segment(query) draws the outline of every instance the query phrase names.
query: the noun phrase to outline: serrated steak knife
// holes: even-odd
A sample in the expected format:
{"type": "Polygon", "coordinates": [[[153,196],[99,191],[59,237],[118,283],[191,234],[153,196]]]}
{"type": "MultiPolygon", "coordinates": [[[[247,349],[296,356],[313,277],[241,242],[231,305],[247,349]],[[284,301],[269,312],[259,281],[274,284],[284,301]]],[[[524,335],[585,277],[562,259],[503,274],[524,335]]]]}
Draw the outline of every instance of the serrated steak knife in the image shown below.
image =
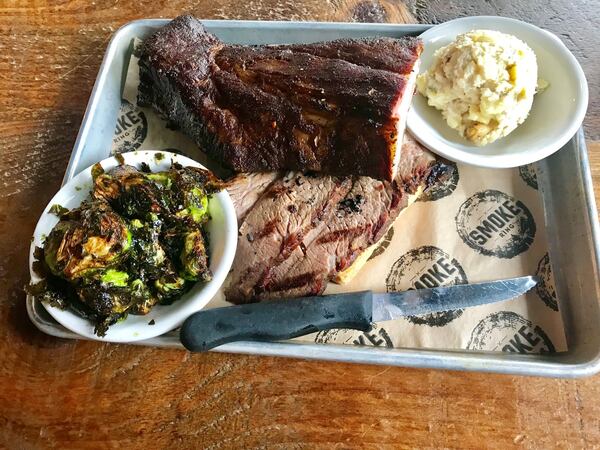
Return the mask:
{"type": "Polygon", "coordinates": [[[180,339],[184,346],[191,351],[206,351],[223,344],[236,341],[272,341],[289,339],[315,332],[335,328],[346,328],[367,331],[373,322],[387,321],[404,316],[420,315],[464,308],[508,300],[524,294],[537,284],[536,277],[526,276],[516,278],[473,284],[457,285],[389,293],[374,293],[369,291],[271,301],[205,310],[195,313],[186,319],[180,330],[180,339]]]}

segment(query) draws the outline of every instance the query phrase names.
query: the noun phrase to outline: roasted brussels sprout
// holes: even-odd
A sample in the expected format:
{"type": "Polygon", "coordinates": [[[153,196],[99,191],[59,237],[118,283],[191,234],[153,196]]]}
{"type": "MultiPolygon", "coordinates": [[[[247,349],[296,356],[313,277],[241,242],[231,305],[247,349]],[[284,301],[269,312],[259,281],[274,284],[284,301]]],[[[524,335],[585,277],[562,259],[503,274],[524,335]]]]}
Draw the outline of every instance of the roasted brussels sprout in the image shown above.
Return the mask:
{"type": "Polygon", "coordinates": [[[114,269],[109,269],[100,273],[96,273],[94,278],[88,278],[76,289],[80,301],[96,314],[97,320],[96,332],[101,335],[105,332],[107,327],[129,314],[147,314],[158,301],[158,297],[153,293],[141,279],[136,279],[130,282],[128,273],[114,269]]]}
{"type": "Polygon", "coordinates": [[[180,255],[180,259],[182,267],[181,273],[183,278],[192,281],[210,281],[212,275],[208,267],[208,260],[204,238],[200,230],[195,230],[184,235],[184,242],[182,251],[180,255]]]}
{"type": "Polygon", "coordinates": [[[44,244],[44,255],[46,264],[54,275],[70,280],[86,275],[90,271],[105,268],[116,264],[126,256],[131,246],[131,235],[123,219],[111,209],[107,203],[101,202],[94,202],[82,205],[75,213],[66,216],[80,217],[78,220],[71,219],[61,220],[47,237],[44,244]]]}
{"type": "Polygon", "coordinates": [[[109,173],[101,173],[94,180],[93,198],[107,200],[116,211],[128,218],[142,218],[151,213],[160,213],[168,209],[167,198],[156,183],[150,182],[146,174],[140,172],[132,166],[119,166],[109,173]]]}
{"type": "Polygon", "coordinates": [[[167,189],[170,189],[172,185],[172,181],[173,181],[171,172],[158,172],[154,173],[149,173],[145,176],[150,180],[167,189]]]}
{"type": "Polygon", "coordinates": [[[130,311],[133,314],[139,314],[144,315],[150,312],[151,308],[159,301],[159,297],[140,279],[135,279],[130,285],[130,289],[133,295],[137,300],[135,304],[130,311]]]}
{"type": "Polygon", "coordinates": [[[110,274],[103,275],[98,279],[86,279],[77,290],[80,300],[103,317],[114,315],[120,315],[126,312],[129,307],[137,300],[131,294],[127,281],[129,277],[127,273],[114,270],[109,270],[110,274]]]}
{"type": "Polygon", "coordinates": [[[95,333],[101,336],[105,334],[109,326],[130,314],[147,314],[156,303],[167,304],[179,299],[197,281],[207,281],[211,279],[203,226],[209,218],[208,203],[209,195],[221,189],[222,183],[207,171],[173,165],[169,171],[154,173],[140,171],[130,166],[122,165],[107,173],[97,164],[92,171],[94,182],[92,200],[73,210],[57,207],[53,210],[60,220],[46,239],[43,249],[36,250],[37,266],[45,281],[29,287],[29,292],[46,303],[63,308],[69,307],[95,323],[95,333]]]}
{"type": "Polygon", "coordinates": [[[185,193],[184,208],[176,213],[177,217],[186,218],[190,218],[193,222],[202,223],[208,219],[208,196],[199,188],[195,188],[185,193]]]}
{"type": "Polygon", "coordinates": [[[98,274],[97,273],[97,278],[104,286],[119,287],[128,287],[129,273],[115,269],[107,269],[98,274]]]}
{"type": "Polygon", "coordinates": [[[171,169],[172,179],[173,202],[177,211],[176,216],[180,218],[188,219],[197,224],[202,224],[208,220],[208,205],[209,195],[219,189],[220,185],[218,180],[208,172],[201,169],[188,167],[187,168],[171,169]]]}
{"type": "MultiPolygon", "coordinates": [[[[93,312],[93,316],[95,324],[95,333],[99,336],[105,336],[108,327],[127,315],[126,311],[132,303],[130,299],[126,288],[112,287],[102,287],[92,284],[81,287],[78,291],[79,300],[84,307],[93,312]]],[[[79,306],[78,311],[83,310],[79,306]]]]}
{"type": "Polygon", "coordinates": [[[154,286],[160,299],[161,303],[167,303],[179,297],[188,290],[190,286],[186,281],[186,280],[173,273],[166,273],[155,281],[154,286]]]}
{"type": "Polygon", "coordinates": [[[130,227],[133,238],[131,261],[131,269],[144,277],[155,277],[159,276],[163,270],[163,265],[166,264],[170,267],[170,261],[166,261],[166,255],[159,239],[162,226],[162,221],[154,214],[150,214],[147,221],[143,222],[137,218],[130,222],[130,227]]]}

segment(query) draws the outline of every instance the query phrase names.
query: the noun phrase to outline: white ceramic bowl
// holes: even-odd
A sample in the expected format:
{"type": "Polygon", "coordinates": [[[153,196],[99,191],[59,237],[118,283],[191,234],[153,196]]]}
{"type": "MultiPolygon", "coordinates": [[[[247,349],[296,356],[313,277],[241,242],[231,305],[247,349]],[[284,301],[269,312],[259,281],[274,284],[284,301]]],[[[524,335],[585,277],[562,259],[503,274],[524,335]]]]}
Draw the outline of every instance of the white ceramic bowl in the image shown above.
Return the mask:
{"type": "MultiPolygon", "coordinates": [[[[211,300],[223,283],[231,267],[235,254],[237,242],[237,220],[233,204],[227,192],[223,191],[211,197],[209,204],[211,220],[206,224],[209,238],[210,266],[214,278],[208,283],[198,283],[181,298],[170,305],[157,305],[146,315],[129,315],[126,319],[111,326],[104,337],[98,337],[93,333],[94,326],[87,320],[69,310],[64,310],[44,304],[49,313],[62,325],[74,332],[91,339],[114,342],[128,342],[152,338],[180,326],[189,315],[201,309],[211,300]],[[153,326],[148,324],[154,320],[153,326]]],[[[30,252],[30,271],[32,282],[38,282],[39,278],[32,269],[34,247],[43,245],[42,236],[49,234],[59,218],[48,212],[52,205],[59,204],[70,209],[79,206],[84,199],[88,198],[92,184],[91,167],[84,170],[64,185],[52,199],[41,216],[35,230],[30,252]]],[[[153,172],[168,169],[172,160],[184,166],[204,167],[198,163],[186,157],[168,152],[146,151],[138,151],[123,154],[125,163],[139,168],[142,162],[146,162],[153,172]],[[155,156],[161,152],[165,157],[160,159],[155,156]]],[[[120,163],[113,157],[100,161],[105,171],[113,168],[120,163]]]]}
{"type": "Polygon", "coordinates": [[[510,18],[483,16],[456,19],[434,27],[423,33],[424,49],[421,59],[421,72],[427,70],[433,62],[433,55],[436,50],[452,42],[458,34],[477,29],[489,29],[511,34],[528,44],[536,54],[538,66],[538,77],[550,82],[548,88],[540,94],[535,96],[532,109],[526,121],[507,136],[483,147],[478,147],[461,137],[458,132],[447,125],[440,112],[427,104],[425,97],[415,94],[407,122],[408,128],[419,141],[431,150],[453,161],[479,166],[497,168],[516,167],[543,159],[561,148],[576,132],[581,125],[588,105],[588,87],[583,71],[574,56],[556,36],[533,25],[510,18]]]}

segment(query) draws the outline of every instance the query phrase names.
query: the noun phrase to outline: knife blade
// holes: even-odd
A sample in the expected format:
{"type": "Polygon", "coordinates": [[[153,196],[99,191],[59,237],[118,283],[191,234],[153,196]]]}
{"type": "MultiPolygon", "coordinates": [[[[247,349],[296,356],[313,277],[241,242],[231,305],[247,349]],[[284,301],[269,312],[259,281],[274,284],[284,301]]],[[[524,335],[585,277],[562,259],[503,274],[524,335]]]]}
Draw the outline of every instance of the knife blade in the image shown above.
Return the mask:
{"type": "Polygon", "coordinates": [[[283,340],[334,328],[348,328],[363,331],[369,330],[374,322],[388,321],[404,316],[416,315],[460,309],[512,299],[527,292],[537,284],[537,277],[527,276],[480,283],[449,286],[389,293],[375,293],[368,291],[280,300],[272,300],[258,303],[211,309],[197,312],[186,319],[180,330],[180,340],[187,349],[193,351],[206,351],[229,342],[248,340],[253,341],[268,341],[283,340]]]}

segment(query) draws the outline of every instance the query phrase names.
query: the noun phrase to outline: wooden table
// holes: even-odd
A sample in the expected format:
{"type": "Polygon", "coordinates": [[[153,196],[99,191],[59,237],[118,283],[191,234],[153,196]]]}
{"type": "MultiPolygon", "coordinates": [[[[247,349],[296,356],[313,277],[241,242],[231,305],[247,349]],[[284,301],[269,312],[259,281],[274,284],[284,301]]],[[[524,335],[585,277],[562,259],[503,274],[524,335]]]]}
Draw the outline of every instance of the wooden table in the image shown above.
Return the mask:
{"type": "Polygon", "coordinates": [[[238,0],[98,2],[23,2],[6,0],[0,3],[0,176],[0,448],[92,448],[101,447],[186,448],[425,447],[437,446],[466,448],[523,446],[529,448],[575,448],[600,446],[600,377],[571,381],[314,362],[285,359],[213,354],[195,356],[183,351],[60,340],[39,333],[28,320],[22,287],[28,282],[27,252],[35,221],[45,205],[58,188],[105,48],[112,33],[122,24],[141,17],[172,17],[185,10],[203,18],[221,18],[347,21],[440,21],[468,14],[503,14],[531,21],[556,32],[577,55],[587,71],[592,99],[585,124],[595,181],[600,175],[600,125],[598,7],[590,2],[579,1],[576,7],[566,0],[528,2],[523,0],[504,7],[491,2],[430,1],[356,0],[331,1],[255,0],[240,8],[238,0]]]}

